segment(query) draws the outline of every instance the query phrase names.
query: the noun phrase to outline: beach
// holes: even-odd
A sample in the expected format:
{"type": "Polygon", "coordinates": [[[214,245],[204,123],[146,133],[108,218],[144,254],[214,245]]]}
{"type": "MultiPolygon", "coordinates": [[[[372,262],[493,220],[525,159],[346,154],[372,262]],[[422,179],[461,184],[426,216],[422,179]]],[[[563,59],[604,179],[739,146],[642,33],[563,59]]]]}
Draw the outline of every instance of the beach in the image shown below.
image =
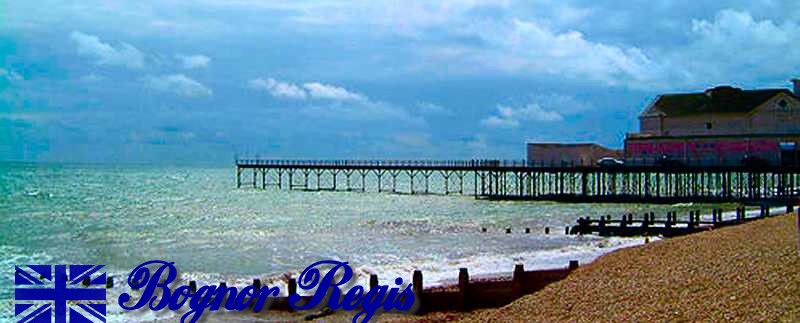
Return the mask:
{"type": "Polygon", "coordinates": [[[800,260],[797,249],[797,232],[794,215],[785,215],[750,223],[692,235],[663,240],[645,245],[623,249],[610,253],[579,269],[564,280],[553,284],[534,294],[526,296],[501,309],[477,311],[463,317],[465,321],[535,321],[539,322],[574,321],[740,321],[797,322],[800,318],[800,260]]]}
{"type": "MultiPolygon", "coordinates": [[[[665,322],[703,321],[708,322],[730,321],[741,322],[797,322],[800,318],[800,262],[795,215],[791,214],[701,233],[662,240],[611,252],[580,268],[565,279],[550,285],[538,292],[525,296],[502,308],[477,310],[469,313],[431,313],[421,316],[386,314],[376,317],[375,322],[457,321],[474,322],[665,322]]],[[[350,322],[353,313],[337,313],[317,321],[338,322],[350,322]]],[[[281,316],[285,320],[293,317],[281,316]]]]}

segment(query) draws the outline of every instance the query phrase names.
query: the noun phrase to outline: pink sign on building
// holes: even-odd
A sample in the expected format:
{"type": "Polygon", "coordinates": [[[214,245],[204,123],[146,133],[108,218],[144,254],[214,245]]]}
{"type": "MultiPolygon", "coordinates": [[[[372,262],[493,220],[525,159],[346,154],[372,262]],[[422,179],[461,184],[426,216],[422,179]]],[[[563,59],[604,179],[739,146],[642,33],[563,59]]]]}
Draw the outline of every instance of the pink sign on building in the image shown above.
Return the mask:
{"type": "Polygon", "coordinates": [[[656,151],[660,153],[669,154],[682,154],[685,150],[685,144],[682,142],[662,142],[656,144],[656,151]]]}
{"type": "Polygon", "coordinates": [[[762,152],[760,153],[768,152],[772,152],[776,153],[779,152],[779,143],[775,140],[761,139],[756,140],[751,140],[749,150],[751,152],[762,152]]]}
{"type": "Polygon", "coordinates": [[[718,142],[718,149],[719,153],[723,154],[740,153],[746,153],[748,149],[748,142],[744,140],[739,140],[737,141],[722,141],[718,142]]]}

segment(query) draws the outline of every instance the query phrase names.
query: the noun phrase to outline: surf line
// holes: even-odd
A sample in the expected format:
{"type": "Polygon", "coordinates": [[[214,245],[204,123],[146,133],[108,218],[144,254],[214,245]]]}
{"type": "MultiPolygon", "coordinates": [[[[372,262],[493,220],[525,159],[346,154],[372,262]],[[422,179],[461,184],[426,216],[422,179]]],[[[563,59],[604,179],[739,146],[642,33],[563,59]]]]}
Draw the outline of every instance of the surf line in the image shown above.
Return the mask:
{"type": "MultiPolygon", "coordinates": [[[[189,309],[181,318],[182,323],[196,323],[205,311],[211,312],[218,311],[222,306],[229,311],[243,311],[252,306],[253,311],[260,313],[269,297],[277,297],[280,293],[279,287],[264,286],[257,292],[254,286],[247,286],[240,291],[235,287],[201,286],[193,293],[188,285],[179,286],[173,290],[168,286],[177,278],[177,270],[174,263],[161,260],[150,260],[139,265],[128,275],[127,284],[133,289],[142,289],[142,295],[135,304],[125,305],[133,298],[129,293],[123,293],[119,296],[118,303],[123,310],[132,311],[147,307],[150,311],[160,311],[166,309],[176,312],[188,303],[189,309]]],[[[326,305],[333,310],[342,309],[348,311],[362,308],[353,318],[353,323],[367,323],[378,309],[404,311],[410,310],[415,301],[411,283],[400,293],[403,282],[402,278],[395,278],[396,287],[390,288],[386,285],[379,285],[366,292],[362,286],[356,285],[349,289],[346,293],[342,293],[340,287],[346,286],[353,277],[353,270],[347,263],[333,260],[324,260],[312,264],[305,269],[298,278],[298,288],[309,291],[317,289],[306,304],[300,305],[301,296],[297,294],[288,295],[289,305],[296,310],[305,310],[315,308],[324,301],[328,290],[333,289],[326,305]],[[332,266],[323,278],[320,272],[319,266],[332,266]],[[336,275],[341,270],[341,278],[337,280],[336,275]]]]}

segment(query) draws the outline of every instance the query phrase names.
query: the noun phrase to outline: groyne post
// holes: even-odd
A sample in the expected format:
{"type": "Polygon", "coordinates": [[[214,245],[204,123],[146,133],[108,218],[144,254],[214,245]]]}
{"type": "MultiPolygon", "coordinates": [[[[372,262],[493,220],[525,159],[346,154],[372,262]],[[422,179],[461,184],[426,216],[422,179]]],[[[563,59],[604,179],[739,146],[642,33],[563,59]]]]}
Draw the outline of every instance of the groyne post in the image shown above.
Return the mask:
{"type": "Polygon", "coordinates": [[[378,280],[378,275],[376,274],[371,274],[370,276],[369,283],[370,289],[372,289],[378,286],[379,281],[378,280]]]}
{"type": "Polygon", "coordinates": [[[236,173],[236,181],[237,189],[240,188],[241,188],[241,169],[237,164],[236,173]]]}
{"type": "Polygon", "coordinates": [[[458,297],[457,302],[459,310],[465,311],[467,310],[467,306],[469,279],[468,268],[459,268],[458,289],[458,297]]]}
{"type": "Polygon", "coordinates": [[[227,285],[226,282],[220,282],[218,290],[221,290],[223,294],[221,297],[222,299],[222,303],[225,303],[228,297],[227,289],[227,285]]]}
{"type": "Polygon", "coordinates": [[[517,299],[523,295],[523,283],[524,277],[523,277],[525,273],[523,264],[516,264],[512,276],[512,299],[517,299]]]}
{"type": "Polygon", "coordinates": [[[257,295],[260,290],[262,285],[261,284],[261,280],[257,278],[252,280],[254,281],[253,282],[252,286],[254,287],[254,294],[256,294],[257,295]]]}
{"type": "Polygon", "coordinates": [[[799,209],[796,215],[796,220],[798,236],[798,256],[800,256],[800,211],[799,209]]]}
{"type": "Polygon", "coordinates": [[[297,293],[297,282],[295,278],[290,278],[287,284],[287,287],[288,295],[292,295],[297,293]]]}
{"type": "Polygon", "coordinates": [[[579,262],[576,260],[570,260],[569,262],[568,269],[571,271],[578,269],[579,265],[579,262]]]}
{"type": "Polygon", "coordinates": [[[421,313],[421,310],[423,302],[423,276],[421,270],[414,270],[412,277],[412,291],[415,296],[415,304],[413,307],[415,313],[421,313]]]}
{"type": "Polygon", "coordinates": [[[715,225],[717,224],[717,218],[718,214],[717,213],[717,209],[712,209],[712,224],[715,225]]]}

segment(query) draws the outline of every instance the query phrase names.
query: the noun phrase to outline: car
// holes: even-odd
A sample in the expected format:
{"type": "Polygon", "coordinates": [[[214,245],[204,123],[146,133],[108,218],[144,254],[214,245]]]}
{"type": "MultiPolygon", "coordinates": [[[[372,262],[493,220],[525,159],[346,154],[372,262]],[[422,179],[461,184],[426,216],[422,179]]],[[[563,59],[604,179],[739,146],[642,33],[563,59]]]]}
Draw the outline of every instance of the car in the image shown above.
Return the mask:
{"type": "Polygon", "coordinates": [[[768,162],[762,158],[754,156],[750,156],[746,155],[741,161],[741,165],[747,167],[764,167],[769,166],[769,162],[768,162]]]}
{"type": "Polygon", "coordinates": [[[602,167],[619,167],[624,165],[624,161],[611,157],[604,157],[597,160],[597,164],[602,167]]]}
{"type": "Polygon", "coordinates": [[[674,159],[671,157],[666,155],[662,155],[655,161],[655,165],[657,166],[664,167],[678,167],[683,166],[683,163],[679,160],[674,159]]]}

